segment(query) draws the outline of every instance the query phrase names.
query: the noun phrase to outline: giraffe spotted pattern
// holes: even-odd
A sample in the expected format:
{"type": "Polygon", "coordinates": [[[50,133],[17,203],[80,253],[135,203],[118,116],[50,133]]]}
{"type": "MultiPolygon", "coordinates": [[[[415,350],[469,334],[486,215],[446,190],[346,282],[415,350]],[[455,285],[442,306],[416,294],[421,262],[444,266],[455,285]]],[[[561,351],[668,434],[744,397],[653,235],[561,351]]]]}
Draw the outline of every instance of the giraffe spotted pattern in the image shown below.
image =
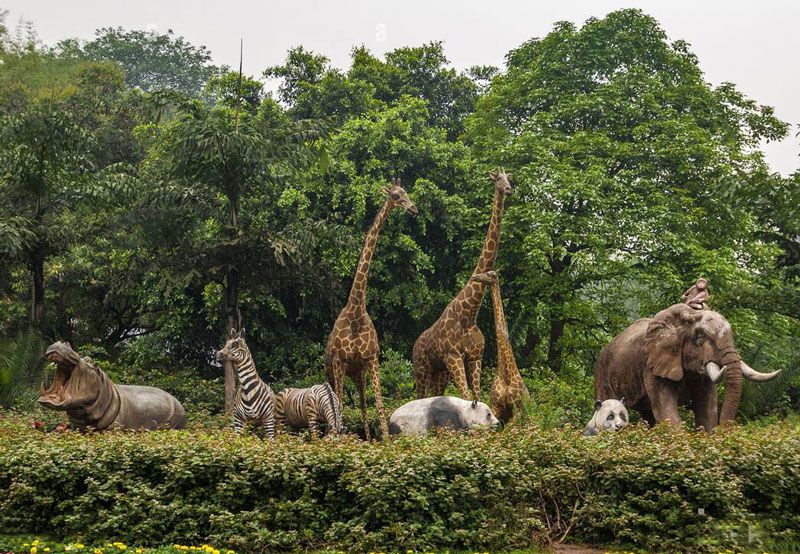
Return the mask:
{"type": "Polygon", "coordinates": [[[530,398],[530,394],[523,380],[515,360],[508,333],[502,302],[499,279],[492,284],[492,296],[494,311],[498,355],[496,376],[493,382],[490,394],[490,405],[497,418],[504,423],[508,423],[520,411],[523,404],[530,398]]]}
{"type": "Polygon", "coordinates": [[[370,440],[370,432],[366,415],[366,378],[368,373],[371,378],[382,434],[388,437],[388,428],[381,394],[379,364],[380,349],[376,331],[366,308],[366,296],[368,273],[381,228],[393,209],[402,208],[413,215],[417,215],[417,209],[401,186],[399,180],[393,180],[392,186],[383,189],[387,196],[387,200],[379,212],[366,236],[347,304],[339,315],[329,336],[324,355],[324,361],[327,377],[340,401],[343,401],[345,375],[349,376],[358,386],[360,407],[366,439],[370,440]]]}
{"type": "Polygon", "coordinates": [[[505,197],[513,192],[509,182],[511,175],[501,167],[489,173],[495,189],[492,215],[483,246],[473,275],[456,297],[446,308],[438,320],[418,338],[414,345],[412,354],[418,398],[442,395],[450,378],[454,381],[462,397],[466,399],[470,397],[466,375],[468,370],[474,400],[480,400],[480,376],[484,344],[484,338],[475,321],[485,292],[485,287],[492,282],[496,276],[493,270],[498,250],[505,197]]]}

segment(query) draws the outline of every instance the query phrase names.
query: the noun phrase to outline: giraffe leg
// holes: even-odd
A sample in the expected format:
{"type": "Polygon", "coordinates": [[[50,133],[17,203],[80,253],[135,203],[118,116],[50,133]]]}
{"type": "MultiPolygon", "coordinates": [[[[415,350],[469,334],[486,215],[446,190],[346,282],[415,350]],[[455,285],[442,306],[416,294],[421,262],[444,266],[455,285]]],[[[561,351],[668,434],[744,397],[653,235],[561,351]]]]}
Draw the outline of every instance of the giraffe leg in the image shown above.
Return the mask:
{"type": "Polygon", "coordinates": [[[465,368],[463,358],[454,354],[452,354],[447,357],[446,364],[450,375],[457,387],[462,398],[469,399],[470,395],[467,384],[465,368]]]}
{"type": "Polygon", "coordinates": [[[427,355],[425,354],[423,346],[418,342],[414,347],[412,354],[412,361],[414,370],[416,393],[417,400],[427,397],[431,390],[431,365],[427,355]]]}
{"type": "Polygon", "coordinates": [[[333,385],[334,391],[341,403],[344,403],[344,390],[345,368],[344,362],[335,356],[333,357],[332,363],[333,385]]]}
{"type": "Polygon", "coordinates": [[[449,376],[447,371],[441,371],[431,374],[430,380],[431,384],[429,389],[430,393],[430,396],[443,396],[447,385],[449,376]]]}
{"type": "Polygon", "coordinates": [[[475,360],[470,360],[468,363],[472,387],[473,396],[473,400],[480,401],[480,376],[482,363],[480,359],[475,360]]]}
{"type": "Polygon", "coordinates": [[[379,364],[377,359],[373,359],[368,362],[368,369],[370,373],[375,399],[376,408],[378,412],[382,438],[388,437],[389,435],[384,406],[382,400],[379,369],[379,364]]]}
{"type": "Polygon", "coordinates": [[[371,436],[367,417],[366,396],[366,374],[362,369],[359,373],[357,381],[359,392],[359,400],[362,422],[364,427],[365,437],[367,441],[371,440],[371,436]]]}
{"type": "Polygon", "coordinates": [[[417,399],[421,399],[426,397],[430,388],[430,371],[425,360],[418,360],[414,359],[414,364],[416,395],[417,399]]]}

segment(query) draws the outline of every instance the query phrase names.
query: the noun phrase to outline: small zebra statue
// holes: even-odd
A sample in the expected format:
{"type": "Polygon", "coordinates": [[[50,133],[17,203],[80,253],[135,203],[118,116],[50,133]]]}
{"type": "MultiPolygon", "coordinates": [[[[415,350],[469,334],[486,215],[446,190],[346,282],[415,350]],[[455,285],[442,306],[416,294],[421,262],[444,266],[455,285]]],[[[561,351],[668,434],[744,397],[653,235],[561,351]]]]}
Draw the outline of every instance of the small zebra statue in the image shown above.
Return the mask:
{"type": "Polygon", "coordinates": [[[330,385],[326,383],[302,389],[287,388],[278,393],[275,397],[275,415],[277,426],[282,427],[288,426],[294,429],[308,428],[314,437],[319,437],[320,423],[326,423],[328,427],[328,434],[340,434],[343,429],[341,403],[330,385]]]}
{"type": "Polygon", "coordinates": [[[239,384],[233,409],[233,425],[236,433],[241,434],[245,425],[249,421],[259,422],[263,425],[269,438],[275,438],[275,420],[274,397],[272,389],[258,377],[252,356],[244,339],[244,327],[239,331],[232,329],[228,340],[223,348],[216,353],[215,358],[221,362],[232,361],[238,374],[239,384]]]}

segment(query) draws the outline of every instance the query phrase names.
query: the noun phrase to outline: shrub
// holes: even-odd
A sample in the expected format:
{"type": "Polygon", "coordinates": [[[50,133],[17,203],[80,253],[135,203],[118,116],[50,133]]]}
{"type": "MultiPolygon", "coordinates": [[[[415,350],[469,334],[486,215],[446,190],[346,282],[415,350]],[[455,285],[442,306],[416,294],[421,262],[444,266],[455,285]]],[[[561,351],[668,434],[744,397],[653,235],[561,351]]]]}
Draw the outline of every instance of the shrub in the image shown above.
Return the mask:
{"type": "Polygon", "coordinates": [[[728,531],[735,525],[750,524],[785,539],[796,539],[800,524],[797,491],[800,486],[800,441],[796,426],[785,423],[757,427],[722,429],[713,436],[677,429],[634,426],[620,433],[585,439],[573,428],[552,430],[514,425],[501,432],[447,433],[425,438],[402,438],[371,444],[349,437],[314,442],[283,435],[274,441],[234,436],[230,431],[200,430],[89,434],[40,432],[15,415],[0,420],[0,528],[15,533],[43,533],[61,538],[79,536],[87,543],[111,537],[129,544],[210,543],[243,552],[333,548],[356,552],[377,549],[503,549],[572,536],[590,542],[620,542],[654,550],[706,551],[737,542],[728,531]]]}

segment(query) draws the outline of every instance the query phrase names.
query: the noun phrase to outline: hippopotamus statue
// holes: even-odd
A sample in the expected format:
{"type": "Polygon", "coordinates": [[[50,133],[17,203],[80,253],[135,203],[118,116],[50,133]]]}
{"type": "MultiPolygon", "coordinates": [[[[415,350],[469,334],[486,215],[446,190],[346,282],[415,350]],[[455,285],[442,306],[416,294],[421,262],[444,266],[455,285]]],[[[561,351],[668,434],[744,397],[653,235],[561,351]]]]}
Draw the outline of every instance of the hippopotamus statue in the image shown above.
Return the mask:
{"type": "Polygon", "coordinates": [[[41,393],[38,402],[45,407],[53,410],[66,411],[73,426],[82,429],[106,430],[110,428],[151,430],[166,427],[175,429],[184,427],[186,421],[184,408],[176,398],[161,389],[145,386],[117,385],[87,357],[81,358],[67,342],[56,342],[48,347],[45,356],[56,365],[56,372],[51,387],[41,393]]]}
{"type": "Polygon", "coordinates": [[[455,397],[445,396],[437,396],[412,401],[405,404],[393,412],[389,419],[389,431],[391,435],[403,434],[408,435],[424,435],[429,431],[439,427],[458,430],[465,430],[480,426],[497,427],[500,423],[486,404],[482,402],[470,401],[455,397]]]}

